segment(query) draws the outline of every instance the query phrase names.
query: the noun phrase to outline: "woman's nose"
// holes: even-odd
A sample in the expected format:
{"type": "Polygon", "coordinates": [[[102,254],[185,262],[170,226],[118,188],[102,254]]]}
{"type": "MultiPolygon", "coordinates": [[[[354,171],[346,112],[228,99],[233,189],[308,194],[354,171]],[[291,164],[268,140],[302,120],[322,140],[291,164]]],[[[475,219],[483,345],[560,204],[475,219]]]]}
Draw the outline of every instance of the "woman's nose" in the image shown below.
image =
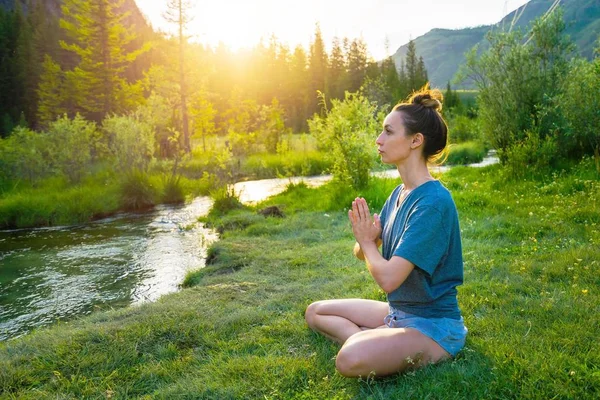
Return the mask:
{"type": "Polygon", "coordinates": [[[383,135],[383,133],[382,133],[377,137],[376,142],[377,145],[382,145],[383,143],[382,139],[383,135]]]}

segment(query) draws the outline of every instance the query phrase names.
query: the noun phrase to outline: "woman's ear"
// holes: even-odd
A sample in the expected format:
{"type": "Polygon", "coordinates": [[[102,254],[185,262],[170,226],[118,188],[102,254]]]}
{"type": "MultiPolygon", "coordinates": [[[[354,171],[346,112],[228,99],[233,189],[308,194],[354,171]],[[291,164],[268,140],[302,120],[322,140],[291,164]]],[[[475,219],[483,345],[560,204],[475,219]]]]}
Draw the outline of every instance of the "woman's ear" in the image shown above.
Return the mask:
{"type": "Polygon", "coordinates": [[[424,137],[422,133],[417,133],[412,136],[411,147],[411,149],[415,149],[423,145],[424,141],[424,137]]]}

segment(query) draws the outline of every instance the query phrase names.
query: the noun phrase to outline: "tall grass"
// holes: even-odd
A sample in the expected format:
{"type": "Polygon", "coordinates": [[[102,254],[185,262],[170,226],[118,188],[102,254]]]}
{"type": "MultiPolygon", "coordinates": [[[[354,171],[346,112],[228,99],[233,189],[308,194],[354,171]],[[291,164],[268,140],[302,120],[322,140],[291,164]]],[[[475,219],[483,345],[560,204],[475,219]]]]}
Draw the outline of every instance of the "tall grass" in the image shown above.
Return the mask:
{"type": "Polygon", "coordinates": [[[161,173],[150,175],[140,173],[127,175],[123,180],[110,173],[104,172],[86,178],[80,185],[69,185],[63,178],[53,178],[45,180],[39,187],[18,187],[0,197],[0,229],[22,228],[63,225],[82,223],[123,210],[141,210],[149,208],[158,203],[180,202],[190,197],[208,194],[217,185],[213,176],[206,174],[201,179],[193,180],[183,177],[171,182],[161,173]]]}
{"type": "Polygon", "coordinates": [[[487,150],[483,144],[479,142],[470,141],[463,143],[450,145],[447,160],[446,158],[446,163],[450,165],[466,165],[481,162],[487,153],[487,150]]]}
{"type": "Polygon", "coordinates": [[[248,177],[257,179],[272,178],[283,176],[308,176],[319,175],[330,170],[332,163],[325,153],[316,151],[304,152],[289,151],[285,153],[273,154],[268,153],[252,155],[243,160],[241,164],[241,172],[248,177]]]}
{"type": "Polygon", "coordinates": [[[88,182],[88,183],[73,187],[67,187],[47,185],[36,189],[31,188],[7,195],[0,200],[0,229],[74,224],[88,221],[94,218],[112,213],[120,208],[120,191],[117,183],[88,182]]]}

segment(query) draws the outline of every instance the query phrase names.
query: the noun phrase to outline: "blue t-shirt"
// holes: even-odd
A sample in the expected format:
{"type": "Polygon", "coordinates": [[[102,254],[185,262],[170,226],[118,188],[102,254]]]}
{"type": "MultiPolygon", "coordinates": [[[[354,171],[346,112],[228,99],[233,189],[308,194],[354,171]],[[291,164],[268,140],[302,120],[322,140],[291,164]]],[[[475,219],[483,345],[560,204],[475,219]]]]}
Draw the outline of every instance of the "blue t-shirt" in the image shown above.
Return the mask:
{"type": "Polygon", "coordinates": [[[408,313],[430,318],[446,318],[460,319],[456,287],[463,283],[463,264],[460,231],[456,206],[448,190],[438,181],[433,180],[425,183],[412,190],[398,207],[397,202],[403,185],[398,186],[387,199],[380,216],[382,224],[382,255],[387,261],[393,256],[401,256],[416,266],[404,282],[387,296],[390,306],[408,313]]]}

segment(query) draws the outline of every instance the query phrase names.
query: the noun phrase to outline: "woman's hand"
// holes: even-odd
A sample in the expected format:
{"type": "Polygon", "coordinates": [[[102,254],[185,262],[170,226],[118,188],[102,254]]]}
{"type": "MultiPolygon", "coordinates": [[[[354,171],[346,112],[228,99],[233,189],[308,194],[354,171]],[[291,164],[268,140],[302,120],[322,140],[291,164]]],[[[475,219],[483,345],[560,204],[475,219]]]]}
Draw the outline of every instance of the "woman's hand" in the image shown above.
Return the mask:
{"type": "Polygon", "coordinates": [[[374,217],[372,220],[366,200],[363,198],[356,198],[352,203],[352,208],[348,212],[349,218],[352,225],[352,229],[357,242],[362,246],[365,243],[371,242],[376,243],[381,234],[382,229],[381,226],[381,222],[378,215],[374,213],[374,217]]]}

